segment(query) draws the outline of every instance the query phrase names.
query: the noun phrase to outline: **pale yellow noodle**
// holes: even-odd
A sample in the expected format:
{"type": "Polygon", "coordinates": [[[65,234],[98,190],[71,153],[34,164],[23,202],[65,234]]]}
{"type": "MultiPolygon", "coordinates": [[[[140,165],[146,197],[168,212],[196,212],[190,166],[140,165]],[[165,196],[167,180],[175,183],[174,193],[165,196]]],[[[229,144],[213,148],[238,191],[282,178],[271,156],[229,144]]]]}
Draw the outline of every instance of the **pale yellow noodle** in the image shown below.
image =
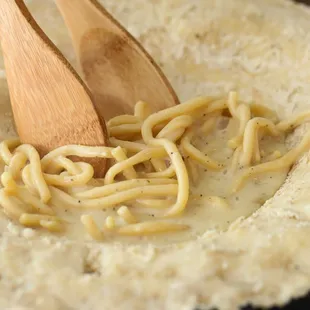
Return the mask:
{"type": "Polygon", "coordinates": [[[182,213],[186,206],[188,200],[189,192],[189,183],[188,174],[184,163],[181,155],[176,145],[172,142],[168,140],[164,139],[154,139],[148,142],[154,146],[160,146],[164,147],[170,159],[171,163],[175,168],[176,175],[178,183],[178,188],[177,201],[166,214],[168,216],[172,216],[177,215],[182,213]]]}
{"type": "Polygon", "coordinates": [[[141,120],[145,120],[151,113],[150,105],[143,101],[138,101],[135,106],[134,111],[134,115],[141,120]]]}
{"type": "Polygon", "coordinates": [[[122,227],[117,230],[118,234],[128,236],[137,236],[153,234],[165,233],[181,231],[189,229],[188,225],[173,223],[174,222],[153,221],[150,221],[146,222],[127,225],[122,227]]]}
{"type": "Polygon", "coordinates": [[[177,141],[183,134],[186,129],[187,128],[192,125],[193,121],[192,117],[188,115],[182,115],[173,119],[157,134],[156,138],[169,138],[170,141],[177,141]]]}
{"type": "Polygon", "coordinates": [[[27,161],[28,160],[26,155],[23,153],[19,152],[15,152],[15,153],[12,157],[9,163],[9,170],[12,175],[12,176],[14,179],[18,179],[20,176],[22,168],[24,167],[27,161]]]}
{"type": "Polygon", "coordinates": [[[9,195],[13,195],[16,194],[17,189],[17,185],[13,178],[11,173],[9,172],[3,172],[1,176],[1,182],[4,187],[4,192],[9,195]]]}
{"type": "Polygon", "coordinates": [[[177,143],[177,141],[181,138],[185,131],[185,129],[181,128],[180,128],[173,131],[172,131],[168,133],[165,135],[165,139],[167,139],[175,143],[177,143]]]}
{"type": "Polygon", "coordinates": [[[16,199],[13,199],[5,193],[4,189],[1,189],[0,192],[0,203],[5,212],[10,218],[14,219],[18,219],[22,213],[29,211],[29,209],[25,206],[23,206],[19,203],[17,203],[16,199]]]}
{"type": "Polygon", "coordinates": [[[38,192],[33,183],[30,168],[30,164],[26,165],[22,171],[22,180],[24,184],[29,192],[34,194],[38,194],[38,192]]]}
{"type": "Polygon", "coordinates": [[[76,145],[67,145],[58,148],[50,152],[42,158],[41,163],[43,171],[50,163],[53,159],[59,156],[65,156],[63,157],[72,156],[76,156],[90,158],[98,157],[101,158],[113,158],[111,151],[114,149],[110,147],[106,147],[96,146],[95,147],[76,145]]]}
{"type": "Polygon", "coordinates": [[[124,124],[109,128],[109,132],[110,136],[115,137],[119,137],[123,135],[124,133],[127,135],[131,135],[140,133],[141,129],[141,122],[134,124],[124,124]]]}
{"type": "Polygon", "coordinates": [[[280,158],[273,161],[268,162],[252,167],[246,169],[237,180],[234,186],[233,191],[234,192],[238,191],[244,184],[245,180],[258,174],[268,172],[289,168],[298,158],[304,151],[310,147],[310,132],[303,137],[301,142],[294,148],[288,152],[280,158]]]}
{"type": "Polygon", "coordinates": [[[310,120],[310,112],[304,112],[290,119],[281,121],[276,125],[279,130],[283,131],[292,130],[297,127],[301,125],[303,123],[310,120]]]}
{"type": "Polygon", "coordinates": [[[170,178],[174,177],[176,173],[175,172],[175,167],[172,165],[171,165],[165,170],[160,172],[156,172],[144,173],[144,176],[147,178],[170,178]]]}
{"type": "Polygon", "coordinates": [[[218,100],[216,100],[209,105],[205,111],[205,113],[209,114],[212,113],[217,112],[221,112],[226,109],[228,108],[228,104],[226,100],[220,99],[218,100]]]}
{"type": "Polygon", "coordinates": [[[130,211],[127,206],[122,206],[117,210],[117,214],[122,218],[123,218],[126,223],[132,224],[137,222],[137,220],[133,214],[130,211]]]}
{"type": "Polygon", "coordinates": [[[53,160],[53,164],[54,163],[60,166],[66,170],[72,175],[79,174],[81,171],[81,167],[76,163],[75,163],[71,160],[63,156],[59,156],[53,160]]]}
{"type": "MultiPolygon", "coordinates": [[[[116,160],[117,162],[121,162],[128,159],[125,153],[121,147],[116,147],[112,152],[112,154],[116,160]]],[[[132,166],[131,166],[126,169],[124,169],[123,173],[126,179],[135,179],[137,178],[137,174],[135,170],[132,166]]]]}
{"type": "Polygon", "coordinates": [[[141,143],[129,141],[125,141],[117,139],[112,137],[111,139],[110,137],[110,143],[113,147],[117,147],[119,146],[123,148],[128,150],[128,151],[133,153],[137,153],[147,148],[147,145],[141,143]]]}
{"type": "Polygon", "coordinates": [[[254,161],[255,157],[255,151],[259,152],[259,148],[258,151],[256,145],[258,140],[257,131],[262,128],[268,131],[272,136],[277,136],[281,134],[277,129],[273,122],[265,118],[255,117],[248,122],[244,131],[243,144],[243,152],[240,158],[240,164],[244,166],[248,166],[254,161]]]}
{"type": "Polygon", "coordinates": [[[251,117],[250,109],[247,105],[243,104],[241,104],[241,105],[237,107],[237,112],[236,110],[237,116],[238,121],[239,119],[239,127],[238,134],[233,138],[228,141],[228,146],[234,149],[235,149],[242,144],[244,131],[245,131],[246,124],[247,124],[251,117]]]}
{"type": "Polygon", "coordinates": [[[150,161],[152,165],[156,172],[161,172],[166,170],[167,168],[167,167],[164,160],[162,159],[157,158],[154,158],[150,159],[150,161]]]}
{"type": "MultiPolygon", "coordinates": [[[[185,115],[181,115],[183,116],[179,116],[172,120],[157,134],[156,138],[161,139],[159,138],[164,138],[174,142],[181,138],[186,128],[190,126],[192,124],[193,120],[191,116],[185,115]]],[[[157,172],[161,172],[167,169],[167,168],[163,161],[158,159],[151,159],[151,161],[154,167],[157,172]]]]}
{"type": "MultiPolygon", "coordinates": [[[[58,157],[56,157],[50,162],[48,166],[44,167],[44,169],[43,171],[48,174],[61,174],[63,172],[64,168],[59,162],[58,164],[58,157]]],[[[65,156],[64,158],[66,158],[65,156]]]]}
{"type": "Polygon", "coordinates": [[[44,215],[34,214],[24,213],[19,217],[19,221],[22,225],[30,227],[37,227],[41,226],[40,221],[52,221],[61,222],[61,219],[55,216],[44,215]]]}
{"type": "Polygon", "coordinates": [[[238,100],[238,96],[237,92],[233,91],[231,91],[228,96],[227,106],[228,106],[229,111],[232,116],[233,117],[239,119],[239,114],[238,116],[237,108],[239,107],[238,100]]]}
{"type": "Polygon", "coordinates": [[[250,109],[253,116],[257,117],[261,117],[269,119],[273,122],[277,122],[278,121],[278,117],[274,111],[265,106],[260,104],[253,103],[250,105],[250,109]]]}
{"type": "Polygon", "coordinates": [[[253,138],[255,139],[254,143],[253,156],[253,160],[255,164],[256,164],[260,163],[261,159],[261,152],[260,150],[259,143],[261,139],[261,135],[258,130],[255,133],[253,138]]]}
{"type": "Polygon", "coordinates": [[[137,116],[133,115],[119,115],[121,116],[117,116],[111,119],[107,122],[107,127],[109,128],[114,127],[119,125],[130,124],[135,124],[140,123],[140,119],[137,116]]]}
{"type": "Polygon", "coordinates": [[[51,196],[48,186],[45,181],[44,179],[40,157],[38,153],[35,148],[30,145],[24,144],[17,147],[15,151],[24,153],[27,157],[30,163],[29,167],[32,180],[33,184],[37,190],[39,194],[42,201],[42,202],[46,203],[50,200],[51,196]]]}
{"type": "Polygon", "coordinates": [[[84,185],[85,184],[92,179],[94,173],[94,169],[93,168],[90,164],[82,162],[76,163],[76,164],[80,169],[80,173],[73,175],[66,175],[62,174],[60,175],[56,175],[48,174],[44,173],[44,178],[46,182],[50,185],[60,186],[64,187],[68,187],[84,185]]]}
{"type": "Polygon", "coordinates": [[[206,120],[200,128],[200,133],[201,131],[204,135],[208,135],[214,128],[217,120],[217,117],[215,116],[213,117],[212,117],[206,120]]]}
{"type": "Polygon", "coordinates": [[[81,216],[81,221],[85,228],[88,234],[94,239],[98,241],[102,241],[104,239],[104,235],[102,231],[101,232],[97,225],[93,219],[91,215],[85,214],[81,216]]]}
{"type": "Polygon", "coordinates": [[[123,171],[127,168],[151,159],[152,158],[156,158],[165,156],[165,150],[161,148],[148,148],[123,161],[119,163],[117,163],[108,170],[105,176],[105,184],[109,184],[113,183],[116,176],[118,174],[123,171]]]}
{"type": "Polygon", "coordinates": [[[156,137],[157,134],[168,124],[170,120],[166,120],[156,125],[152,128],[153,134],[156,137]]]}
{"type": "Polygon", "coordinates": [[[104,227],[108,230],[112,230],[116,228],[116,225],[114,217],[110,216],[109,216],[105,219],[105,223],[104,227]]]}
{"type": "Polygon", "coordinates": [[[242,153],[242,146],[239,146],[234,152],[233,154],[231,166],[231,171],[234,172],[237,170],[239,162],[240,157],[242,153]]]}
{"type": "Polygon", "coordinates": [[[29,192],[28,189],[23,187],[19,186],[16,191],[16,195],[19,199],[21,201],[25,204],[32,206],[35,212],[42,214],[50,215],[54,215],[54,212],[52,208],[46,204],[42,202],[39,198],[29,192]]]}
{"type": "Polygon", "coordinates": [[[15,148],[20,145],[20,140],[18,139],[12,139],[10,140],[6,140],[0,143],[0,155],[2,159],[5,163],[7,165],[9,165],[11,160],[13,156],[10,150],[10,148],[16,149],[15,148]]]}

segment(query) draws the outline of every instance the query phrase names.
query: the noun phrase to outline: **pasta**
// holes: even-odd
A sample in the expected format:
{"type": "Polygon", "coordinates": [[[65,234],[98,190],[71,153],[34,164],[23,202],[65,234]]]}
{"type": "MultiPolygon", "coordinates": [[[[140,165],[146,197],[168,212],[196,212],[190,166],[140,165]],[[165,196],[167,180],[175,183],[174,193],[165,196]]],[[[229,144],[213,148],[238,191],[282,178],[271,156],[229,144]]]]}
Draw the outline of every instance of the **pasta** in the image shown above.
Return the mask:
{"type": "MultiPolygon", "coordinates": [[[[103,241],[106,235],[139,236],[161,233],[169,233],[191,229],[175,218],[185,213],[190,197],[190,182],[198,185],[201,169],[211,170],[215,173],[227,167],[219,160],[214,158],[194,143],[197,136],[209,136],[217,127],[218,122],[233,120],[238,124],[236,133],[227,141],[232,153],[229,169],[237,176],[232,192],[239,191],[248,179],[269,171],[287,171],[310,146],[310,134],[306,135],[298,145],[284,154],[275,148],[267,154],[262,148],[261,140],[265,137],[284,137],[293,129],[300,125],[310,117],[308,112],[288,120],[279,121],[274,112],[263,106],[256,104],[250,105],[239,101],[236,92],[230,92],[228,98],[201,97],[153,114],[147,103],[142,101],[137,103],[133,115],[121,115],[110,120],[107,125],[110,138],[110,147],[93,147],[77,145],[62,146],[52,151],[41,159],[34,146],[22,144],[16,139],[3,141],[0,145],[0,157],[4,166],[1,176],[0,204],[7,216],[25,226],[42,228],[52,232],[62,232],[69,223],[56,213],[53,206],[58,206],[82,213],[80,220],[86,231],[94,240],[103,241]],[[94,179],[94,168],[86,162],[73,162],[69,156],[106,158],[113,161],[103,179],[94,179]],[[89,212],[103,209],[116,210],[112,215],[108,215],[100,227],[89,212]],[[150,216],[151,220],[145,218],[141,214],[150,216]]],[[[203,198],[209,203],[224,210],[229,207],[227,197],[207,196],[203,198]]]]}
{"type": "Polygon", "coordinates": [[[124,219],[125,222],[132,224],[132,223],[136,223],[137,221],[135,217],[133,215],[129,210],[127,206],[123,206],[121,207],[117,210],[117,214],[124,219]]]}
{"type": "Polygon", "coordinates": [[[108,216],[107,218],[106,216],[105,223],[105,228],[108,230],[112,230],[114,229],[116,225],[115,226],[115,221],[113,217],[112,216],[108,216]]]}

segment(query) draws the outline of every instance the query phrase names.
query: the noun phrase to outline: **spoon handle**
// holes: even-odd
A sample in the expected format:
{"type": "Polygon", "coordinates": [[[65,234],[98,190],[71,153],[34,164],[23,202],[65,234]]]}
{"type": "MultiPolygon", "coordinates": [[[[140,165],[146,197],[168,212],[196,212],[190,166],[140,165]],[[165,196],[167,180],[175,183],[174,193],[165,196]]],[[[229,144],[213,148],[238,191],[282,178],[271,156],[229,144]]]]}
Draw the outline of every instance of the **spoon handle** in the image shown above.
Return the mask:
{"type": "Polygon", "coordinates": [[[90,94],[87,88],[71,66],[44,33],[32,17],[22,0],[1,0],[0,11],[0,39],[3,51],[6,72],[10,93],[10,97],[16,125],[18,133],[22,142],[34,145],[42,155],[59,146],[67,144],[106,145],[107,141],[104,121],[96,113],[90,94]]]}

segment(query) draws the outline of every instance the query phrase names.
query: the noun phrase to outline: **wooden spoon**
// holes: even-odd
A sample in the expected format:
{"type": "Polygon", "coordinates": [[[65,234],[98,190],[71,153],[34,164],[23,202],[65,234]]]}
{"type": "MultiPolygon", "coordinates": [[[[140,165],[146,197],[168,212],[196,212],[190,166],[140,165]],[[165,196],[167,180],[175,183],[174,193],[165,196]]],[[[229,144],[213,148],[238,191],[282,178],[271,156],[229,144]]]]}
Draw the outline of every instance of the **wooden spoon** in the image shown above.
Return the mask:
{"type": "MultiPolygon", "coordinates": [[[[41,156],[59,146],[70,144],[77,144],[93,146],[106,145],[108,140],[106,129],[104,121],[97,113],[90,94],[87,88],[67,61],[39,27],[30,14],[22,0],[1,0],[0,11],[0,38],[3,51],[7,78],[10,92],[10,96],[15,122],[21,141],[35,146],[41,156]]],[[[90,161],[99,174],[104,170],[105,161],[101,159],[90,161]]]]}
{"type": "Polygon", "coordinates": [[[70,31],[75,49],[86,81],[94,96],[97,107],[107,120],[119,114],[132,113],[135,104],[139,99],[150,103],[154,112],[179,103],[178,98],[164,75],[154,61],[137,41],[95,0],[56,0],[57,5],[70,31]]]}

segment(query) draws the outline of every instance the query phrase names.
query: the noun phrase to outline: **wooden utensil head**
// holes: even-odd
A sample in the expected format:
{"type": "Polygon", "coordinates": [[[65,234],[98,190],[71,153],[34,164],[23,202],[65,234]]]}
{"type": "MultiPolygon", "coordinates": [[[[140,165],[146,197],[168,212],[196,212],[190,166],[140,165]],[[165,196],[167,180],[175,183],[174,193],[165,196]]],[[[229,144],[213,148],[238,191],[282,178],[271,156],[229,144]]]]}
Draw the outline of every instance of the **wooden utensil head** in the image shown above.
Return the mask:
{"type": "MultiPolygon", "coordinates": [[[[10,92],[10,96],[16,127],[22,142],[33,145],[42,155],[62,145],[73,144],[96,146],[108,145],[108,138],[104,120],[97,112],[93,102],[92,97],[86,86],[60,52],[48,38],[33,19],[22,0],[2,0],[0,8],[0,38],[3,51],[7,78],[10,92]]],[[[98,173],[102,174],[106,163],[103,159],[90,161],[98,173]]]]}

